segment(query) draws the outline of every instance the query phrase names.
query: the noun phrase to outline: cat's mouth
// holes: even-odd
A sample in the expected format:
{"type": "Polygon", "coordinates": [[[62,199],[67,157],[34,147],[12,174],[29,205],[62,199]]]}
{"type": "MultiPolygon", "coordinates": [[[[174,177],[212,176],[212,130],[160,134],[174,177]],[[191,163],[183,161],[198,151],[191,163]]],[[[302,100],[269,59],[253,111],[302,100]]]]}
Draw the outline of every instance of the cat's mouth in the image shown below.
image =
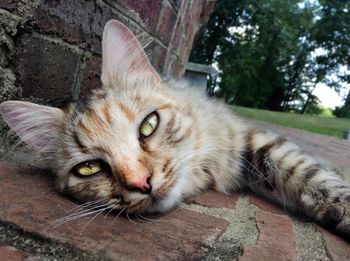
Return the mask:
{"type": "Polygon", "coordinates": [[[156,192],[152,192],[146,196],[148,197],[141,200],[134,204],[130,204],[128,208],[129,212],[134,213],[140,213],[150,212],[151,209],[155,209],[163,199],[165,197],[156,192]]]}
{"type": "Polygon", "coordinates": [[[162,198],[156,193],[151,192],[151,193],[145,195],[144,194],[142,198],[135,200],[128,199],[120,195],[114,198],[109,201],[110,205],[110,208],[119,211],[125,211],[128,213],[144,213],[148,211],[148,209],[151,209],[158,205],[162,198]]]}

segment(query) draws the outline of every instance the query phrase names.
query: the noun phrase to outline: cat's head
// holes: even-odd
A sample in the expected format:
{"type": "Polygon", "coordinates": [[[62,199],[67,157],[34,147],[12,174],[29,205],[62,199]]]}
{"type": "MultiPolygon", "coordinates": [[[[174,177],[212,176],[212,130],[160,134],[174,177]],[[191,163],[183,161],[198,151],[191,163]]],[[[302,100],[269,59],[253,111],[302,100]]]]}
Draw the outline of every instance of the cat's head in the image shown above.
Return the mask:
{"type": "Polygon", "coordinates": [[[166,211],[176,205],[180,200],[187,184],[184,177],[189,170],[189,163],[192,159],[191,153],[195,143],[193,127],[194,122],[188,105],[179,103],[151,65],[141,46],[133,34],[120,22],[113,20],[106,24],[103,35],[102,88],[89,95],[66,110],[19,101],[8,101],[1,104],[0,109],[3,118],[22,140],[40,152],[49,160],[50,166],[57,174],[57,186],[59,190],[82,202],[91,202],[100,200],[110,207],[118,209],[126,209],[130,212],[166,211]]]}

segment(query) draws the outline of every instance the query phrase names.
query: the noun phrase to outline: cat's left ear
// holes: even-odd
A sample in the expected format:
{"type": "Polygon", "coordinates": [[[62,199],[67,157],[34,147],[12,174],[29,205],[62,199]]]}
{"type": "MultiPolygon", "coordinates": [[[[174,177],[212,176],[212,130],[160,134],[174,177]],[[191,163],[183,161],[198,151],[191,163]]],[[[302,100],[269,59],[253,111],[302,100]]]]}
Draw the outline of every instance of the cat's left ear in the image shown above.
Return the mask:
{"type": "Polygon", "coordinates": [[[38,151],[48,153],[57,149],[53,147],[58,136],[60,127],[63,123],[65,113],[57,108],[19,101],[6,101],[0,104],[0,112],[3,119],[16,134],[26,143],[38,151]]]}
{"type": "Polygon", "coordinates": [[[102,74],[101,78],[102,82],[105,86],[110,86],[117,85],[121,81],[125,81],[126,79],[157,84],[161,82],[161,78],[150,63],[147,56],[139,42],[130,30],[122,23],[116,20],[110,20],[105,26],[103,34],[102,45],[102,74]]]}

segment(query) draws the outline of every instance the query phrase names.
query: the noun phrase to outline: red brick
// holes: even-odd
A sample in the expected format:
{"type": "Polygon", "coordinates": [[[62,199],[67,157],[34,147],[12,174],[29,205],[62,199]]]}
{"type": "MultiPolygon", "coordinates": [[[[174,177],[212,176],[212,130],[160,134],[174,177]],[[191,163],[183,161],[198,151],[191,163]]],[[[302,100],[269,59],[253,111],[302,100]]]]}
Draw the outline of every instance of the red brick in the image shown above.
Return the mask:
{"type": "Polygon", "coordinates": [[[214,7],[216,2],[214,1],[207,1],[209,2],[204,2],[203,4],[201,16],[210,16],[210,14],[214,11],[214,7]]]}
{"type": "Polygon", "coordinates": [[[173,58],[173,59],[170,64],[170,69],[171,75],[174,79],[178,79],[182,76],[183,72],[183,65],[177,61],[177,60],[173,58]]]}
{"type": "Polygon", "coordinates": [[[238,194],[234,194],[230,196],[210,190],[210,191],[203,192],[203,193],[198,196],[192,198],[187,201],[190,203],[192,203],[201,205],[206,207],[221,208],[225,208],[234,209],[236,206],[239,196],[238,194]]]}
{"type": "Polygon", "coordinates": [[[30,35],[23,35],[20,40],[20,44],[17,45],[16,58],[14,59],[16,66],[15,70],[18,75],[18,79],[22,85],[24,98],[33,96],[39,98],[47,99],[52,102],[53,105],[60,105],[70,99],[72,87],[75,83],[75,77],[76,69],[80,61],[80,55],[68,48],[38,37],[30,35]]]}
{"type": "Polygon", "coordinates": [[[177,18],[177,14],[174,11],[171,6],[166,5],[164,8],[162,16],[160,19],[161,20],[159,24],[158,32],[157,33],[159,37],[165,44],[169,43],[174,30],[175,24],[177,18]]]}
{"type": "Polygon", "coordinates": [[[0,8],[10,11],[12,11],[16,9],[17,5],[17,0],[0,0],[0,8]]]}
{"type": "Polygon", "coordinates": [[[276,214],[282,215],[286,213],[281,209],[281,207],[274,203],[269,202],[261,198],[254,195],[253,194],[250,198],[250,203],[253,204],[263,210],[269,212],[276,214]]]}
{"type": "Polygon", "coordinates": [[[0,245],[0,260],[13,261],[20,261],[24,260],[26,256],[23,253],[12,247],[0,245]]]}
{"type": "Polygon", "coordinates": [[[0,204],[0,221],[6,223],[15,225],[25,232],[34,233],[44,238],[48,238],[71,246],[71,247],[103,255],[107,258],[122,260],[134,260],[146,258],[150,260],[183,259],[196,255],[200,245],[205,244],[209,240],[215,240],[221,235],[228,225],[227,221],[187,210],[178,209],[152,222],[143,222],[136,219],[132,222],[121,216],[113,223],[115,215],[101,215],[92,220],[92,216],[69,222],[52,229],[55,219],[65,216],[72,207],[72,203],[54,192],[52,180],[48,174],[38,169],[28,168],[22,168],[3,163],[0,166],[0,202],[6,202],[6,204],[0,204]],[[90,222],[84,231],[84,226],[90,222]]]}
{"type": "Polygon", "coordinates": [[[205,27],[209,19],[211,14],[214,10],[214,8],[216,1],[210,1],[204,2],[203,0],[202,5],[201,13],[199,14],[198,25],[200,28],[201,26],[200,31],[204,30],[203,26],[204,27],[205,27]]]}
{"type": "Polygon", "coordinates": [[[83,80],[81,85],[80,94],[79,96],[81,97],[85,95],[90,91],[101,87],[101,79],[100,81],[101,73],[101,65],[102,67],[101,61],[102,63],[101,58],[95,58],[91,59],[86,62],[86,66],[84,70],[83,76],[83,80]]]}
{"type": "Polygon", "coordinates": [[[206,24],[209,18],[209,15],[212,11],[214,6],[214,2],[209,2],[197,0],[193,0],[184,5],[182,12],[186,15],[183,15],[183,19],[181,21],[183,32],[184,37],[181,38],[179,42],[173,41],[180,47],[175,49],[179,55],[180,59],[183,63],[187,62],[188,57],[193,45],[193,41],[197,33],[201,31],[206,24]]]}
{"type": "Polygon", "coordinates": [[[173,34],[172,33],[171,43],[175,50],[178,51],[180,47],[181,37],[181,36],[183,32],[182,33],[182,28],[180,24],[178,22],[175,26],[173,34]]]}
{"type": "Polygon", "coordinates": [[[155,32],[160,14],[162,6],[162,0],[143,1],[127,0],[119,0],[118,3],[125,7],[128,10],[133,10],[138,14],[140,18],[151,31],[155,32]]]}
{"type": "Polygon", "coordinates": [[[38,8],[35,13],[35,20],[31,23],[35,26],[46,32],[54,34],[63,37],[64,40],[70,43],[80,43],[83,41],[83,37],[81,33],[82,32],[78,26],[74,26],[70,25],[59,17],[55,15],[50,15],[47,10],[38,8]]]}
{"type": "Polygon", "coordinates": [[[181,2],[182,4],[183,0],[169,0],[175,8],[179,9],[181,6],[181,2]]]}
{"type": "Polygon", "coordinates": [[[185,38],[190,37],[188,36],[192,37],[192,34],[189,34],[189,30],[194,26],[197,21],[195,20],[194,13],[201,9],[201,4],[199,3],[198,5],[197,0],[195,0],[193,1],[189,1],[184,5],[183,6],[183,11],[181,11],[185,14],[181,17],[183,18],[181,22],[182,24],[183,32],[185,36],[185,38]],[[195,4],[194,1],[196,2],[195,4]]]}
{"type": "Polygon", "coordinates": [[[324,229],[320,227],[319,228],[323,235],[326,243],[328,251],[334,261],[337,261],[350,260],[350,243],[339,237],[324,229]]]}
{"type": "Polygon", "coordinates": [[[287,260],[289,261],[297,259],[296,245],[294,239],[292,223],[289,217],[274,214],[263,211],[257,211],[256,217],[259,233],[259,238],[256,244],[243,244],[243,256],[238,260],[245,261],[256,261],[287,260]]]}
{"type": "Polygon", "coordinates": [[[36,28],[47,33],[56,35],[60,37],[64,40],[70,43],[87,43],[90,50],[97,53],[101,54],[101,38],[104,26],[107,21],[111,19],[116,19],[121,21],[126,24],[133,31],[137,33],[135,27],[127,21],[118,13],[112,8],[108,6],[97,6],[96,1],[88,0],[66,1],[68,0],[59,1],[43,0],[34,13],[34,16],[30,24],[36,28]]]}
{"type": "Polygon", "coordinates": [[[166,62],[167,54],[167,49],[162,46],[158,44],[156,44],[153,49],[150,57],[150,61],[152,65],[156,70],[157,72],[162,73],[163,73],[164,66],[166,62]]]}
{"type": "MultiPolygon", "coordinates": [[[[181,62],[185,64],[187,63],[191,50],[191,46],[184,45],[183,44],[179,50],[178,55],[181,62]]],[[[187,42],[187,40],[184,40],[182,44],[187,42]]]]}
{"type": "Polygon", "coordinates": [[[81,43],[84,39],[84,32],[88,30],[88,24],[89,14],[94,10],[95,6],[92,1],[88,1],[84,4],[80,1],[62,1],[56,0],[52,1],[48,0],[44,0],[38,7],[34,14],[34,18],[31,24],[46,32],[53,33],[63,37],[67,41],[71,43],[81,43]],[[79,15],[76,14],[77,10],[79,10],[79,15]]]}

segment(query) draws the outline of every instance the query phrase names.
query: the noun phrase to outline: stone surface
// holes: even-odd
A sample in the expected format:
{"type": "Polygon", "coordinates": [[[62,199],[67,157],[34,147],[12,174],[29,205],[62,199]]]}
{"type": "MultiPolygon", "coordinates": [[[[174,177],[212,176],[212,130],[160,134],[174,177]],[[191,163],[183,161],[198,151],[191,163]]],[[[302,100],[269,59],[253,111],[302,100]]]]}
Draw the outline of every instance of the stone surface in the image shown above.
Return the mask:
{"type": "Polygon", "coordinates": [[[276,204],[267,201],[258,196],[252,195],[250,198],[250,202],[261,209],[268,212],[281,215],[286,214],[281,207],[276,204]]]}
{"type": "Polygon", "coordinates": [[[152,65],[157,71],[158,73],[163,74],[165,69],[164,64],[166,63],[167,55],[167,49],[163,46],[159,44],[155,43],[157,44],[154,44],[154,47],[152,51],[152,56],[150,57],[150,61],[152,65]]]}
{"type": "Polygon", "coordinates": [[[69,1],[65,0],[61,1],[53,1],[45,0],[39,5],[34,14],[34,18],[31,22],[31,25],[46,33],[57,36],[61,38],[69,43],[78,44],[86,43],[89,50],[101,54],[101,38],[104,24],[109,20],[113,18],[125,22],[120,15],[114,13],[110,7],[102,6],[97,5],[96,1],[89,0],[69,1]]]}
{"type": "Polygon", "coordinates": [[[1,245],[0,246],[0,260],[13,261],[20,261],[24,260],[26,256],[23,253],[12,247],[1,245]]]}
{"type": "Polygon", "coordinates": [[[16,72],[18,75],[18,79],[22,86],[23,90],[23,97],[29,97],[33,96],[51,101],[52,104],[58,105],[70,99],[73,85],[75,84],[75,74],[80,61],[80,56],[75,50],[68,47],[60,45],[52,41],[33,35],[24,35],[19,39],[20,43],[17,48],[15,63],[16,63],[16,72]]]}
{"type": "Polygon", "coordinates": [[[252,121],[252,125],[253,124],[261,128],[270,130],[289,138],[291,140],[300,146],[304,150],[311,155],[318,157],[330,162],[337,167],[343,167],[349,169],[350,167],[350,147],[348,141],[332,137],[319,134],[296,129],[279,126],[259,121],[252,121]]]}
{"type": "Polygon", "coordinates": [[[227,221],[206,215],[201,215],[192,211],[182,209],[178,209],[161,218],[150,221],[135,218],[130,221],[126,218],[109,215],[105,217],[103,214],[96,217],[93,215],[59,225],[54,221],[66,215],[73,207],[72,203],[54,192],[52,181],[47,173],[31,168],[21,168],[1,162],[0,167],[0,202],[1,222],[15,226],[26,232],[33,233],[58,242],[96,254],[102,254],[108,258],[122,260],[139,259],[146,256],[150,259],[177,259],[188,258],[195,254],[200,244],[205,244],[209,240],[214,241],[226,230],[227,221]]]}
{"type": "Polygon", "coordinates": [[[79,96],[79,97],[83,97],[89,92],[94,89],[100,88],[102,83],[100,79],[101,75],[101,58],[92,58],[87,61],[84,69],[83,78],[81,85],[79,96]]]}
{"type": "Polygon", "coordinates": [[[333,260],[336,261],[350,260],[350,243],[337,236],[336,236],[330,232],[322,228],[320,228],[326,242],[328,251],[330,254],[333,260]]]}
{"type": "Polygon", "coordinates": [[[314,260],[331,261],[328,249],[327,249],[325,241],[321,233],[315,224],[311,220],[307,220],[298,218],[293,218],[294,237],[296,242],[298,257],[299,260],[314,260]]]}
{"type": "Polygon", "coordinates": [[[243,255],[239,260],[243,261],[254,260],[268,261],[275,260],[289,260],[287,261],[297,260],[296,246],[294,239],[292,223],[289,217],[275,214],[264,211],[257,211],[256,218],[258,229],[260,233],[259,238],[256,244],[243,244],[243,255]]]}
{"type": "Polygon", "coordinates": [[[162,6],[162,0],[143,1],[125,0],[121,0],[117,2],[120,4],[128,10],[128,12],[132,12],[133,11],[138,15],[141,20],[150,30],[154,32],[157,26],[162,6]]]}
{"type": "Polygon", "coordinates": [[[197,204],[202,206],[214,208],[225,208],[234,209],[236,206],[239,197],[237,193],[231,196],[225,195],[212,190],[203,193],[198,196],[191,198],[186,202],[188,203],[197,204]]]}
{"type": "Polygon", "coordinates": [[[173,33],[173,30],[177,17],[178,14],[174,12],[173,8],[167,5],[165,5],[162,12],[162,20],[160,24],[159,23],[158,33],[160,37],[161,40],[166,44],[168,44],[170,40],[173,33]]]}

